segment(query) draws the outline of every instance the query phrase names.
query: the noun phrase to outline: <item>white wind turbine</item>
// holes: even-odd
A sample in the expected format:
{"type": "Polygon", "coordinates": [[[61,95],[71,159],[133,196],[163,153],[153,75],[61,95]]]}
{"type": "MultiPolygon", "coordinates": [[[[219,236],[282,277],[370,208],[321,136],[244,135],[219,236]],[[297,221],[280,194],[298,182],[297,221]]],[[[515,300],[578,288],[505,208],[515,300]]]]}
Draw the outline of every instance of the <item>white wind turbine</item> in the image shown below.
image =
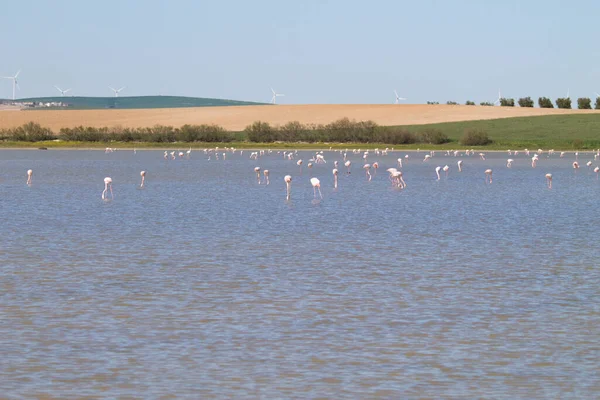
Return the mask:
{"type": "Polygon", "coordinates": [[[399,97],[399,96],[396,90],[394,90],[395,96],[395,104],[399,104],[399,101],[404,100],[406,100],[406,98],[403,98],[399,97]]]}
{"type": "Polygon", "coordinates": [[[110,89],[115,93],[115,97],[118,97],[120,92],[126,88],[127,87],[122,87],[118,89],[115,89],[109,86],[110,89]]]}
{"type": "Polygon", "coordinates": [[[70,88],[65,90],[63,90],[57,86],[56,85],[54,86],[60,93],[61,91],[62,96],[64,97],[67,92],[71,91],[71,89],[70,88]]]}
{"type": "Polygon", "coordinates": [[[17,87],[19,90],[20,88],[18,84],[17,78],[21,71],[20,69],[14,76],[3,76],[2,78],[6,79],[10,79],[13,80],[13,94],[12,99],[15,100],[16,92],[17,87]]]}
{"type": "Polygon", "coordinates": [[[501,102],[502,97],[501,94],[500,89],[499,89],[497,101],[496,99],[493,103],[495,105],[502,103],[501,102]]]}
{"type": "Polygon", "coordinates": [[[276,91],[272,88],[271,87],[272,95],[271,102],[272,104],[276,104],[276,98],[280,96],[285,96],[284,94],[276,93],[276,91]]]}

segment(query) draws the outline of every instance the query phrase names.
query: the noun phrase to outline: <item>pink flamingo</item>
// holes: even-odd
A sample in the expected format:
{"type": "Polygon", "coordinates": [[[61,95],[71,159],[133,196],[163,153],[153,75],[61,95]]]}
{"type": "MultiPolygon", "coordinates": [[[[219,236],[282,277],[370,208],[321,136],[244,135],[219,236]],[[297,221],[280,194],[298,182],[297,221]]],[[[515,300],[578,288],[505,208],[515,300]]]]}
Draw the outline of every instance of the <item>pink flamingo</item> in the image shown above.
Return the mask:
{"type": "Polygon", "coordinates": [[[485,160],[485,154],[483,153],[479,153],[480,158],[481,160],[485,160]]]}
{"type": "Polygon", "coordinates": [[[489,184],[493,183],[492,182],[492,169],[486,169],[485,171],[486,181],[487,184],[489,180],[489,184]]]}
{"type": "Polygon", "coordinates": [[[367,179],[368,177],[368,181],[371,181],[371,176],[370,171],[371,165],[369,164],[365,164],[363,167],[364,170],[365,168],[367,179]]]}
{"type": "Polygon", "coordinates": [[[514,160],[510,158],[508,159],[507,160],[507,168],[511,168],[512,166],[512,162],[513,164],[514,160]]]}
{"type": "Polygon", "coordinates": [[[397,160],[398,168],[402,168],[402,158],[398,158],[397,160]]]}
{"type": "Polygon", "coordinates": [[[547,180],[547,185],[550,190],[552,187],[552,175],[551,173],[547,173],[545,176],[547,180]]]}
{"type": "Polygon", "coordinates": [[[597,181],[599,176],[600,171],[600,167],[596,166],[593,171],[597,174],[597,181]]]}
{"type": "Polygon", "coordinates": [[[300,170],[300,174],[302,174],[302,164],[303,162],[300,158],[297,162],[298,167],[299,165],[300,170]]]}
{"type": "Polygon", "coordinates": [[[440,166],[437,166],[435,169],[436,174],[437,178],[437,180],[440,180],[440,175],[439,170],[440,172],[441,168],[440,166]]]}
{"type": "Polygon", "coordinates": [[[291,186],[292,178],[290,175],[286,175],[284,178],[284,182],[286,183],[286,200],[290,200],[291,194],[291,186]]]}
{"type": "Polygon", "coordinates": [[[462,172],[462,167],[463,161],[461,160],[460,159],[457,163],[458,168],[459,172],[462,172]]]}
{"type": "Polygon", "coordinates": [[[141,180],[140,188],[143,188],[145,183],[145,179],[146,171],[142,171],[140,172],[141,180]]]}
{"type": "Polygon", "coordinates": [[[379,166],[378,162],[374,162],[372,165],[372,166],[374,169],[374,175],[376,175],[377,171],[377,170],[379,167],[379,166]]]}
{"type": "Polygon", "coordinates": [[[445,173],[446,179],[448,176],[449,170],[449,166],[447,165],[446,165],[442,168],[445,173]]]}
{"type": "Polygon", "coordinates": [[[105,179],[104,177],[105,188],[103,192],[102,193],[102,198],[103,200],[107,199],[107,193],[109,189],[111,194],[111,199],[114,199],[114,195],[112,189],[112,180],[110,177],[106,177],[105,179]]]}
{"type": "Polygon", "coordinates": [[[338,169],[336,168],[335,167],[332,171],[334,178],[334,188],[337,189],[338,185],[338,169]]]}
{"type": "Polygon", "coordinates": [[[352,173],[350,172],[351,162],[350,160],[347,160],[344,165],[346,166],[347,170],[347,174],[348,174],[352,173]]]}
{"type": "Polygon", "coordinates": [[[269,185],[270,181],[269,180],[269,169],[268,171],[267,169],[263,171],[264,177],[265,177],[266,185],[269,185]]]}
{"type": "Polygon", "coordinates": [[[261,168],[259,167],[255,167],[254,170],[257,176],[258,185],[259,183],[260,185],[261,178],[260,174],[261,168]]]}
{"type": "Polygon", "coordinates": [[[572,163],[574,169],[576,170],[579,169],[579,165],[577,161],[575,161],[574,163],[573,161],[573,165],[572,163]]]}
{"type": "Polygon", "coordinates": [[[311,185],[312,183],[314,194],[315,199],[316,197],[316,195],[317,189],[322,200],[322,194],[320,190],[320,182],[318,178],[314,177],[310,179],[311,185]]]}
{"type": "Polygon", "coordinates": [[[32,173],[33,173],[32,169],[29,169],[27,172],[27,177],[28,175],[27,181],[27,185],[31,185],[32,181],[32,173]]]}

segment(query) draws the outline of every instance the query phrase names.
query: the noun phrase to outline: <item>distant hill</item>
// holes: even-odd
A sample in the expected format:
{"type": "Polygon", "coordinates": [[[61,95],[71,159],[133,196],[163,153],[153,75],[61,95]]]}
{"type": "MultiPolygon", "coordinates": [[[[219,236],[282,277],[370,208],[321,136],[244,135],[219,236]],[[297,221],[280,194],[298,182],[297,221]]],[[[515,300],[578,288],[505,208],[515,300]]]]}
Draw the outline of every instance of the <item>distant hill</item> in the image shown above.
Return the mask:
{"type": "MultiPolygon", "coordinates": [[[[100,109],[143,109],[166,108],[204,107],[225,106],[261,105],[267,103],[262,103],[242,101],[207,98],[202,98],[175,96],[148,96],[116,97],[80,97],[59,96],[55,97],[45,97],[17,99],[16,102],[32,102],[41,103],[62,102],[69,105],[64,109],[79,109],[83,110],[100,109]]],[[[63,107],[54,107],[51,109],[63,109],[63,107]]]]}

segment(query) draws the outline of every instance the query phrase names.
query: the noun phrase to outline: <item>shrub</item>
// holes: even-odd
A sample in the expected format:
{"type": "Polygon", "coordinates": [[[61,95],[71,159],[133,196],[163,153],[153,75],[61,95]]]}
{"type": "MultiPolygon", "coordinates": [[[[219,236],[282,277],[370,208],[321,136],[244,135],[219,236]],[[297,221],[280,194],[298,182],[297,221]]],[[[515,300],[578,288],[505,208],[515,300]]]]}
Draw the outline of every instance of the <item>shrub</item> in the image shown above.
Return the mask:
{"type": "Polygon", "coordinates": [[[475,105],[475,102],[468,100],[467,100],[465,104],[466,105],[475,105]]]}
{"type": "Polygon", "coordinates": [[[480,105],[483,106],[493,106],[494,104],[490,102],[481,102],[480,105]]]}
{"type": "Polygon", "coordinates": [[[545,97],[540,97],[538,100],[538,104],[540,108],[554,108],[554,107],[551,100],[549,98],[545,97]]]}
{"type": "Polygon", "coordinates": [[[560,98],[556,99],[556,104],[558,108],[565,109],[571,109],[571,99],[569,98],[560,98]]]}
{"type": "Polygon", "coordinates": [[[12,129],[7,132],[10,139],[16,141],[26,141],[33,142],[47,140],[51,140],[55,138],[52,131],[48,128],[44,128],[39,123],[29,122],[19,127],[12,129]]]}
{"type": "Polygon", "coordinates": [[[254,142],[266,142],[264,143],[275,142],[276,138],[274,129],[271,127],[269,123],[260,121],[256,121],[244,129],[246,133],[249,141],[254,142]]]}
{"type": "Polygon", "coordinates": [[[519,106],[522,107],[530,107],[530,108],[534,107],[534,101],[530,98],[532,97],[526,97],[524,98],[520,98],[518,101],[519,106]]]}
{"type": "Polygon", "coordinates": [[[591,109],[591,99],[589,98],[578,98],[577,102],[579,110],[580,109],[591,109]]]}
{"type": "Polygon", "coordinates": [[[442,144],[446,143],[450,141],[447,135],[439,130],[430,128],[425,130],[420,133],[421,139],[424,143],[435,144],[442,144]]]}
{"type": "Polygon", "coordinates": [[[376,142],[390,144],[413,144],[418,142],[418,137],[413,133],[409,131],[404,128],[398,127],[383,127],[378,129],[376,136],[377,138],[376,142]]]}
{"type": "Polygon", "coordinates": [[[446,104],[449,105],[458,105],[458,103],[454,101],[447,101],[446,104]]]}
{"type": "Polygon", "coordinates": [[[436,105],[440,103],[436,101],[435,101],[427,101],[427,104],[430,105],[436,105]]]}
{"type": "Polygon", "coordinates": [[[176,140],[186,142],[229,142],[233,141],[233,136],[223,128],[217,125],[211,125],[203,124],[201,125],[185,125],[176,131],[176,140]]]}
{"type": "Polygon", "coordinates": [[[477,129],[467,129],[459,141],[461,145],[470,146],[477,146],[486,145],[492,143],[492,140],[490,139],[485,131],[477,129]]]}
{"type": "Polygon", "coordinates": [[[501,98],[500,101],[500,105],[502,106],[509,107],[513,107],[515,106],[515,102],[514,99],[510,98],[501,98]]]}
{"type": "Polygon", "coordinates": [[[298,121],[292,121],[278,128],[278,140],[288,142],[292,142],[299,141],[307,136],[306,132],[309,128],[298,121]]]}

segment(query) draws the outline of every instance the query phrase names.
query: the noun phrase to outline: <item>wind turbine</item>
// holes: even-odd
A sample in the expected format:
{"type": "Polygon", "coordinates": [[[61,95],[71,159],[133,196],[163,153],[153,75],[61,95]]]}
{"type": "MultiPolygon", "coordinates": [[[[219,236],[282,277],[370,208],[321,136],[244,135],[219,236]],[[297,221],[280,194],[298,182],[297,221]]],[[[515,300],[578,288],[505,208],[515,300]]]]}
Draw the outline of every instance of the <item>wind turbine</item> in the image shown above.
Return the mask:
{"type": "Polygon", "coordinates": [[[274,104],[276,104],[276,97],[282,96],[286,96],[283,94],[276,93],[276,92],[272,87],[271,90],[273,95],[271,99],[271,103],[274,104]]]}
{"type": "Polygon", "coordinates": [[[403,98],[399,97],[399,96],[396,90],[394,90],[395,96],[395,104],[399,104],[399,101],[402,100],[406,100],[406,98],[403,98]]]}
{"type": "Polygon", "coordinates": [[[127,87],[122,87],[118,89],[115,89],[109,86],[110,89],[115,93],[115,97],[118,97],[119,93],[127,87]]]}
{"type": "Polygon", "coordinates": [[[54,87],[60,92],[61,92],[62,96],[64,97],[67,92],[71,91],[71,89],[69,89],[63,90],[59,88],[59,87],[55,85],[54,87]]]}
{"type": "Polygon", "coordinates": [[[501,93],[499,88],[498,96],[497,100],[492,103],[495,105],[500,104],[502,98],[501,93]]]}
{"type": "Polygon", "coordinates": [[[14,76],[4,76],[1,78],[8,79],[12,79],[13,81],[13,94],[12,99],[15,100],[15,96],[16,90],[17,87],[20,91],[20,88],[18,84],[17,78],[21,71],[20,69],[14,76]]]}

